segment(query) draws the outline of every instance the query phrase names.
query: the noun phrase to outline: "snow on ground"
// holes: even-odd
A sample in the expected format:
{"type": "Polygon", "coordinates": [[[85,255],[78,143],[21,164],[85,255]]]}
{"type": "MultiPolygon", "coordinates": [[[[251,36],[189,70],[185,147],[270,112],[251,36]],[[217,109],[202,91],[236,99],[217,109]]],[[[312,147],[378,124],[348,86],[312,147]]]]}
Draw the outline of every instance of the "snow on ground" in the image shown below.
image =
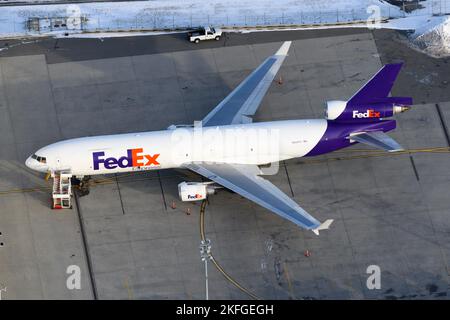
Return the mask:
{"type": "MultiPolygon", "coordinates": [[[[420,0],[419,4],[421,8],[415,9],[409,15],[436,15],[444,13],[450,13],[450,0],[420,0]]],[[[411,9],[416,7],[416,1],[412,1],[409,3],[405,0],[405,5],[406,9],[410,8],[411,9]]]]}
{"type": "Polygon", "coordinates": [[[380,8],[380,14],[384,17],[397,17],[402,15],[399,8],[380,0],[276,0],[212,0],[208,1],[200,0],[153,0],[148,1],[97,3],[82,3],[74,5],[59,4],[4,7],[0,7],[0,36],[8,36],[32,34],[27,28],[27,19],[35,17],[44,18],[48,17],[52,18],[80,15],[87,18],[86,22],[81,27],[86,31],[119,31],[185,28],[194,26],[207,25],[245,26],[324,23],[333,23],[346,21],[365,20],[372,14],[366,10],[371,6],[376,5],[380,8]]]}
{"type": "Polygon", "coordinates": [[[446,16],[440,18],[439,24],[432,21],[428,23],[431,28],[420,28],[420,30],[416,30],[411,36],[410,34],[411,43],[419,49],[428,54],[435,57],[443,57],[450,56],[450,17],[446,16]]]}
{"type": "Polygon", "coordinates": [[[411,32],[408,36],[411,46],[435,57],[439,57],[450,56],[450,0],[427,0],[419,3],[423,8],[413,11],[404,18],[390,20],[386,27],[390,28],[402,30],[410,30],[411,32]]]}
{"type": "MultiPolygon", "coordinates": [[[[261,26],[283,26],[282,30],[286,30],[286,26],[292,29],[299,29],[298,25],[314,24],[313,28],[324,28],[343,27],[338,23],[364,21],[376,14],[382,18],[390,18],[388,23],[382,23],[378,27],[414,31],[409,35],[412,45],[434,56],[450,55],[450,17],[442,14],[450,14],[450,0],[428,0],[419,2],[422,8],[406,13],[383,0],[240,0],[150,0],[148,1],[118,2],[101,2],[73,4],[62,4],[28,5],[0,7],[0,37],[52,35],[58,37],[91,37],[99,38],[138,35],[160,34],[162,30],[169,30],[189,28],[204,25],[227,26],[238,32],[247,32],[262,31],[261,26]],[[68,21],[69,29],[65,28],[53,29],[48,27],[35,32],[26,23],[32,18],[61,18],[70,17],[68,21]]],[[[367,27],[365,23],[349,25],[344,27],[367,27]]]]}

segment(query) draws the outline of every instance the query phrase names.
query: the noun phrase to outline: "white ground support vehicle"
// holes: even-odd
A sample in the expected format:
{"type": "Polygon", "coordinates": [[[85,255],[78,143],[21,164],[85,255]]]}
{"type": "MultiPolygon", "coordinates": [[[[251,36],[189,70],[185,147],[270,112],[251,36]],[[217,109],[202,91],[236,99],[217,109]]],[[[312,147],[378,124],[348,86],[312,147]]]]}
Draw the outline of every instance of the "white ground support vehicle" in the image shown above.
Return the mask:
{"type": "Polygon", "coordinates": [[[222,35],[222,30],[218,28],[208,27],[203,27],[188,34],[190,42],[199,43],[200,41],[207,40],[216,40],[216,41],[220,40],[220,39],[222,35]]]}

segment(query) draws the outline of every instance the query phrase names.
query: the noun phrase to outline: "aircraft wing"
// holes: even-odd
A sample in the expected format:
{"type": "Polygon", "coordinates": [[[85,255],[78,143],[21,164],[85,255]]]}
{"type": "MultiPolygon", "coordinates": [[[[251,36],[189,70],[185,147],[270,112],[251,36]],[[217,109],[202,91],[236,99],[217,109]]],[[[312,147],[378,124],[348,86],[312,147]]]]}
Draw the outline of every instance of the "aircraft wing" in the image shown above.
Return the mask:
{"type": "Polygon", "coordinates": [[[202,126],[211,126],[235,124],[239,124],[252,122],[251,116],[255,114],[262,100],[286,57],[292,41],[285,41],[274,55],[269,57],[255,70],[219,104],[202,120],[202,126]]]}
{"type": "Polygon", "coordinates": [[[395,140],[388,135],[380,131],[375,132],[368,132],[352,134],[350,136],[350,140],[356,141],[360,143],[366,144],[376,148],[381,149],[385,151],[392,152],[402,151],[404,150],[402,146],[398,144],[395,140]]]}
{"type": "Polygon", "coordinates": [[[288,220],[304,228],[311,230],[318,235],[320,230],[328,229],[333,220],[327,220],[322,224],[303,209],[294,201],[273,184],[258,175],[261,174],[260,169],[255,165],[249,165],[218,163],[213,164],[199,163],[190,163],[183,166],[229,189],[254,202],[288,220]]]}

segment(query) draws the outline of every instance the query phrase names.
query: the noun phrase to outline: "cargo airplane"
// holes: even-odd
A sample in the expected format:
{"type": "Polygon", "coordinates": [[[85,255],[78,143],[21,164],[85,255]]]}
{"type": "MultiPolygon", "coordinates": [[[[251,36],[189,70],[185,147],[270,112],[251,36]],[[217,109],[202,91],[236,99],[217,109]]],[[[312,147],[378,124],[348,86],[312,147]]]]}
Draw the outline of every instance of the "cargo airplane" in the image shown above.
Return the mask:
{"type": "MultiPolygon", "coordinates": [[[[328,229],[333,220],[327,220],[321,223],[309,214],[294,201],[269,181],[263,178],[265,165],[293,158],[316,156],[360,143],[391,152],[402,150],[401,146],[385,133],[396,128],[396,121],[389,118],[410,108],[412,97],[391,97],[390,91],[403,64],[388,64],[383,67],[358,91],[348,101],[327,101],[324,119],[272,121],[268,122],[253,122],[253,117],[288,53],[291,41],[283,43],[277,52],[268,58],[201,120],[201,125],[172,125],[167,130],[147,132],[86,137],[61,141],[41,148],[26,160],[26,166],[39,172],[68,172],[78,178],[101,174],[123,173],[132,171],[177,168],[188,169],[206,178],[207,182],[183,182],[178,185],[179,197],[184,201],[195,201],[204,199],[218,188],[226,188],[248,199],[290,221],[318,235],[320,230],[328,229]],[[246,141],[245,146],[237,151],[215,139],[196,141],[198,128],[213,131],[214,137],[223,136],[230,131],[238,131],[238,141],[246,141]],[[255,131],[276,132],[276,152],[267,152],[268,148],[259,146],[255,131]],[[197,152],[193,152],[192,144],[200,145],[197,152]],[[180,135],[189,139],[189,143],[180,140],[180,135]]],[[[264,142],[275,140],[265,137],[264,142]]]]}

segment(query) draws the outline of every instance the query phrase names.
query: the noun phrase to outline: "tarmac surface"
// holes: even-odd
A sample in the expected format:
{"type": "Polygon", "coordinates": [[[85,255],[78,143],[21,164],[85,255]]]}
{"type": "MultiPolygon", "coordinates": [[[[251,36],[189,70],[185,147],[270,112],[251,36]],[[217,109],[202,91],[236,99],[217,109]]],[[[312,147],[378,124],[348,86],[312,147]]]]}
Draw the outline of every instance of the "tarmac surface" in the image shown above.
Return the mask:
{"type": "Polygon", "coordinates": [[[272,42],[307,39],[332,36],[337,34],[341,35],[366,33],[365,29],[353,28],[340,29],[306,30],[301,32],[293,31],[270,31],[246,33],[225,33],[220,41],[214,41],[202,42],[200,46],[185,40],[189,39],[186,33],[174,33],[162,35],[127,37],[118,37],[98,39],[92,38],[36,38],[32,40],[14,39],[0,40],[0,48],[8,48],[8,50],[0,51],[0,56],[8,56],[44,54],[48,64],[71,61],[88,60],[131,56],[192,50],[210,49],[224,47],[272,42]]]}
{"type": "MultiPolygon", "coordinates": [[[[398,128],[390,134],[407,149],[427,149],[433,147],[449,147],[450,101],[446,87],[446,66],[428,72],[421,65],[445,65],[444,61],[429,58],[404,46],[390,31],[368,32],[360,29],[328,30],[232,34],[225,40],[195,46],[185,42],[180,35],[92,40],[65,39],[52,48],[55,39],[15,46],[0,53],[0,240],[0,283],[8,288],[2,299],[205,299],[204,266],[200,259],[199,204],[178,201],[177,184],[182,181],[194,181],[202,179],[190,172],[169,170],[94,178],[89,195],[74,198],[74,210],[52,211],[50,204],[50,181],[24,167],[23,161],[38,148],[59,140],[81,136],[163,129],[172,124],[188,124],[203,117],[285,40],[294,40],[290,53],[279,73],[283,84],[274,83],[258,112],[255,121],[323,117],[324,101],[348,98],[386,62],[400,58],[406,61],[393,94],[415,97],[417,105],[410,111],[398,116],[398,128]],[[81,267],[81,290],[68,290],[66,270],[71,264],[81,267]],[[420,81],[428,75],[433,82],[420,81]]],[[[235,194],[223,191],[210,198],[205,215],[206,237],[211,240],[213,254],[225,271],[250,292],[264,299],[380,299],[447,298],[449,293],[450,200],[448,193],[450,183],[449,154],[415,152],[398,155],[374,153],[368,148],[358,145],[348,150],[319,157],[295,159],[283,163],[277,175],[267,177],[319,220],[336,219],[331,228],[317,237],[235,194]],[[381,271],[381,289],[369,290],[366,285],[369,265],[378,265],[381,271]]],[[[209,291],[211,299],[249,299],[209,264],[209,291]]]]}

